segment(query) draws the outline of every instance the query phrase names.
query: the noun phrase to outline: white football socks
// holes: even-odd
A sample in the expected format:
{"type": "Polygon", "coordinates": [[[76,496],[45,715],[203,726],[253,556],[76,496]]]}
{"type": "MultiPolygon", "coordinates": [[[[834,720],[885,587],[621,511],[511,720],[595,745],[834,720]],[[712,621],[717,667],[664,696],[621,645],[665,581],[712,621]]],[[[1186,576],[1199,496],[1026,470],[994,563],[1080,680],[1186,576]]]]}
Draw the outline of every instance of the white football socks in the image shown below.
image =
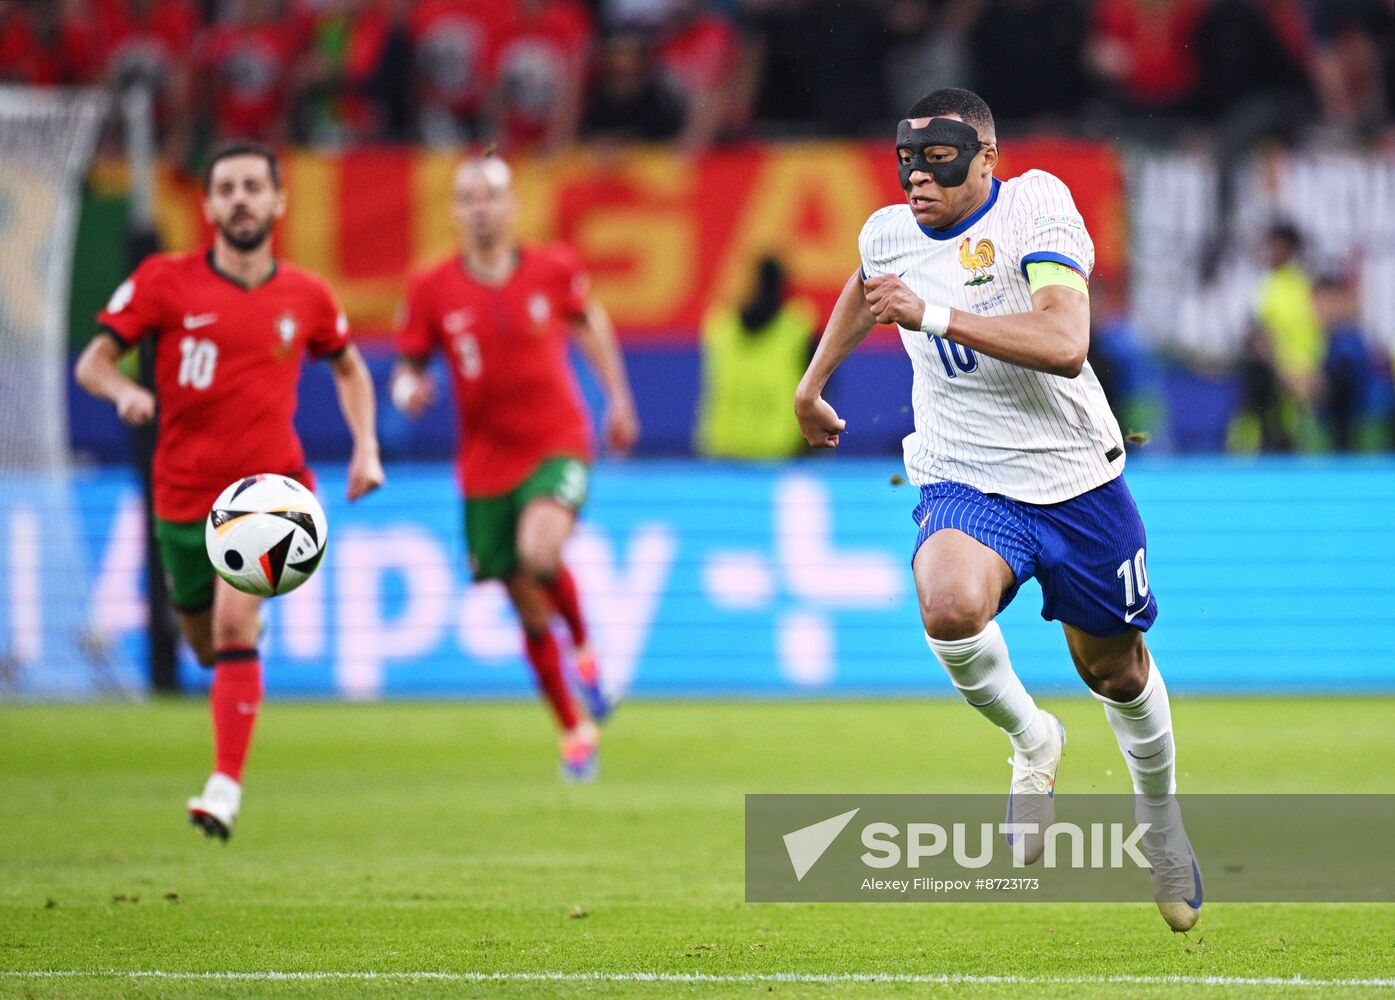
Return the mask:
{"type": "Polygon", "coordinates": [[[1151,803],[1156,803],[1175,793],[1175,758],[1169,700],[1165,685],[1156,665],[1149,653],[1149,674],[1143,690],[1137,698],[1126,703],[1120,703],[1095,695],[1103,703],[1106,716],[1113,729],[1131,775],[1135,793],[1151,803]]]}
{"type": "Polygon", "coordinates": [[[984,631],[975,636],[960,640],[938,640],[926,634],[927,643],[965,700],[1010,737],[1015,751],[1028,758],[1049,740],[1048,721],[1027,692],[1012,668],[1004,638],[996,621],[991,621],[984,631]]]}

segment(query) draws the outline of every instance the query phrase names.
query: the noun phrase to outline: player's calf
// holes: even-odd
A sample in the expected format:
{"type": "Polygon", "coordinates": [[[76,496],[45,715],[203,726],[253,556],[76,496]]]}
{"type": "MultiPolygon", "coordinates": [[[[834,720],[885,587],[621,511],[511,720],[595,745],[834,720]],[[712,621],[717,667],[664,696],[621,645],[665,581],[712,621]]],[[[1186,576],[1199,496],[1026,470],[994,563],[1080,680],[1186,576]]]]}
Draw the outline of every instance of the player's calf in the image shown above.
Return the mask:
{"type": "Polygon", "coordinates": [[[216,649],[213,637],[212,624],[212,606],[198,611],[179,611],[181,630],[199,664],[207,669],[214,666],[216,649]]]}

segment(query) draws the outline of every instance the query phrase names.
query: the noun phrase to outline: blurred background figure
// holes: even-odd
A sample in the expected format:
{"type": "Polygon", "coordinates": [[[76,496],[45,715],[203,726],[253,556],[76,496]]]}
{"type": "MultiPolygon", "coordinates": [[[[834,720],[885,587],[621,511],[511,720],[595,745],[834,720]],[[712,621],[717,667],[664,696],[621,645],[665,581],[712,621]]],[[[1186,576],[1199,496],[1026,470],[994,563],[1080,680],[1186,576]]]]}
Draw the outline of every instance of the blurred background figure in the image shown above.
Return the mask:
{"type": "Polygon", "coordinates": [[[1089,287],[1091,320],[1091,330],[1088,358],[1104,393],[1125,434],[1150,425],[1155,421],[1142,392],[1149,376],[1147,348],[1140,342],[1138,332],[1130,316],[1125,288],[1103,271],[1092,275],[1089,287]]]}
{"type": "Polygon", "coordinates": [[[743,0],[739,8],[748,32],[755,40],[752,51],[758,53],[759,65],[751,68],[757,82],[756,114],[763,132],[776,135],[809,134],[862,135],[877,132],[881,127],[874,109],[886,109],[890,100],[887,81],[888,63],[882,59],[868,60],[867,52],[892,53],[899,38],[886,30],[885,5],[877,0],[848,0],[842,3],[826,3],[815,0],[743,0]]]}
{"type": "Polygon", "coordinates": [[[740,37],[726,18],[708,9],[702,0],[677,0],[670,8],[662,27],[655,55],[659,71],[682,97],[688,110],[680,142],[686,148],[694,150],[706,147],[721,133],[745,121],[748,109],[737,106],[741,46],[740,37]]]}
{"type": "Polygon", "coordinates": [[[173,155],[181,158],[189,136],[191,69],[190,57],[200,26],[200,12],[193,0],[119,0],[106,5],[99,16],[102,34],[107,42],[103,63],[103,73],[108,83],[119,92],[134,87],[144,87],[154,100],[157,126],[166,139],[166,148],[173,155]]]}
{"type": "Polygon", "coordinates": [[[1296,0],[1212,0],[1200,14],[1190,44],[1197,64],[1197,85],[1190,112],[1216,128],[1222,149],[1244,150],[1260,139],[1275,137],[1294,139],[1312,118],[1314,107],[1308,67],[1313,53],[1305,12],[1296,0]]]}
{"type": "Polygon", "coordinates": [[[1395,6],[1382,0],[1324,0],[1311,6],[1312,31],[1314,40],[1313,68],[1318,99],[1325,121],[1335,129],[1352,134],[1372,135],[1389,126],[1391,112],[1395,109],[1395,6]]]}
{"type": "Polygon", "coordinates": [[[1318,379],[1322,358],[1322,327],[1314,301],[1312,282],[1300,259],[1304,241],[1296,227],[1287,221],[1273,224],[1265,235],[1262,249],[1266,270],[1255,292],[1254,323],[1243,360],[1245,402],[1232,434],[1233,449],[1284,453],[1296,449],[1312,421],[1312,404],[1318,390],[1318,379]]]}
{"type": "Polygon", "coordinates": [[[762,257],[753,274],[753,288],[742,306],[718,305],[706,314],[701,333],[702,365],[702,392],[696,437],[698,453],[711,458],[752,459],[780,459],[801,453],[805,447],[789,404],[811,354],[816,318],[808,303],[790,299],[785,269],[776,257],[762,257]]]}
{"type": "Polygon", "coordinates": [[[504,149],[535,148],[544,153],[563,148],[576,141],[587,74],[592,52],[593,21],[589,9],[578,0],[520,0],[516,19],[502,41],[496,63],[492,113],[497,138],[504,149]]]}
{"type": "Polygon", "coordinates": [[[657,70],[652,47],[646,36],[636,31],[627,30],[614,33],[602,43],[597,81],[584,117],[583,131],[588,139],[658,141],[676,138],[684,130],[687,109],[681,96],[657,70]]]}
{"type": "Polygon", "coordinates": [[[215,139],[239,138],[281,143],[289,137],[289,115],[294,71],[306,40],[305,23],[292,17],[278,0],[228,0],[225,16],[202,37],[197,54],[203,101],[215,139]]]}
{"type": "Polygon", "coordinates": [[[1199,69],[1190,39],[1206,9],[1205,0],[1099,0],[1094,9],[1090,43],[1087,52],[1090,68],[1105,85],[1108,101],[1116,113],[1127,118],[1174,119],[1186,111],[1198,85],[1199,69]]]}
{"type": "MultiPolygon", "coordinates": [[[[890,96],[896,108],[908,108],[927,92],[949,86],[955,86],[970,78],[968,46],[965,35],[975,11],[982,8],[978,2],[932,2],[928,0],[893,0],[885,9],[885,22],[889,37],[887,68],[890,96]]],[[[977,83],[982,88],[984,80],[977,83]]]]}
{"type": "Polygon", "coordinates": [[[1357,451],[1362,422],[1366,415],[1371,377],[1371,364],[1367,336],[1357,320],[1355,297],[1350,283],[1344,277],[1328,275],[1319,279],[1314,286],[1313,298],[1324,339],[1320,410],[1329,445],[1333,450],[1344,452],[1357,451]]]}
{"type": "Polygon", "coordinates": [[[421,0],[411,6],[410,28],[416,74],[415,99],[420,137],[431,145],[449,145],[481,139],[485,133],[482,117],[494,79],[493,59],[515,15],[513,0],[421,0]]]}
{"type": "Polygon", "coordinates": [[[308,44],[299,70],[294,130],[298,140],[318,145],[341,146],[380,138],[402,140],[409,136],[411,51],[407,27],[408,0],[325,0],[311,16],[308,44]]]}
{"type": "Polygon", "coordinates": [[[42,3],[0,3],[0,81],[42,85],[72,85],[92,82],[98,77],[102,41],[87,0],[50,0],[42,3]]]}
{"type": "Polygon", "coordinates": [[[992,56],[991,63],[984,62],[974,67],[974,87],[994,111],[995,121],[1012,132],[1044,126],[1070,127],[1063,119],[1080,111],[1089,93],[1083,57],[1090,12],[1079,0],[991,0],[980,5],[968,31],[968,52],[992,56]]]}

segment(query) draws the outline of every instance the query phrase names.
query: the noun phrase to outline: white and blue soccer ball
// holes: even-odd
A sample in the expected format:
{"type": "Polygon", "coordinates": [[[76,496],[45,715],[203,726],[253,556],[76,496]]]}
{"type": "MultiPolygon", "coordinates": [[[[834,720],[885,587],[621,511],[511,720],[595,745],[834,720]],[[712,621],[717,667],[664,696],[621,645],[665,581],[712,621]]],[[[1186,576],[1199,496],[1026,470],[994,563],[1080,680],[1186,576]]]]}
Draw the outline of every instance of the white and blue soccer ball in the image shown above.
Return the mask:
{"type": "Polygon", "coordinates": [[[288,593],[308,580],[320,563],[325,550],[328,526],[324,511],[312,491],[291,478],[275,474],[260,474],[242,478],[228,486],[217,498],[207,518],[205,535],[208,555],[216,572],[234,588],[254,596],[269,597],[288,593]]]}

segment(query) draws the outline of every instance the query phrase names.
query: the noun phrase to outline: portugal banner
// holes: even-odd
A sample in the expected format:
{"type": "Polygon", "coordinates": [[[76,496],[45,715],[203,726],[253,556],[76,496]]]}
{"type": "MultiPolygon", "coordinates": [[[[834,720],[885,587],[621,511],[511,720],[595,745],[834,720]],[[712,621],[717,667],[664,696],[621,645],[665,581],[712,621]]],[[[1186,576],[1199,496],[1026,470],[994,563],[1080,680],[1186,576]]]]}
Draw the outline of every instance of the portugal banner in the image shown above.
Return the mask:
{"type": "MultiPolygon", "coordinates": [[[[781,257],[791,273],[794,290],[827,311],[858,262],[856,236],[871,211],[902,199],[889,143],[800,143],[727,148],[695,157],[663,149],[589,150],[514,163],[521,208],[520,235],[527,240],[569,242],[591,269],[596,293],[626,338],[692,340],[708,305],[744,297],[756,259],[771,252],[781,257]]],[[[407,272],[450,253],[456,241],[450,203],[451,176],[457,157],[448,152],[393,148],[335,154],[289,151],[284,167],[290,207],[280,237],[280,254],[327,277],[358,331],[364,336],[387,335],[401,300],[407,272]]],[[[1116,151],[1104,144],[1061,139],[1009,142],[998,174],[1006,178],[1036,167],[1054,172],[1070,187],[1096,243],[1099,272],[1120,277],[1125,251],[1122,174],[1116,151]]],[[[168,170],[162,180],[159,216],[162,241],[170,249],[191,249],[206,239],[197,182],[168,170]]]]}

